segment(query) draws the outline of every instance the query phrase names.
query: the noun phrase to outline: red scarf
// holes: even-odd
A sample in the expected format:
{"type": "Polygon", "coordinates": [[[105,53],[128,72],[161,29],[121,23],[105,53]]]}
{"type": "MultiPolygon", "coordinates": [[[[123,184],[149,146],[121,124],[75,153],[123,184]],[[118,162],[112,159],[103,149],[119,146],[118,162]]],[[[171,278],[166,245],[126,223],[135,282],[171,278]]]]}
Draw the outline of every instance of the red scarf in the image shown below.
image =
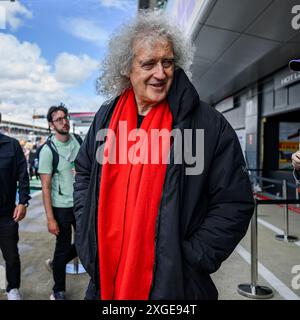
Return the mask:
{"type": "Polygon", "coordinates": [[[129,134],[131,130],[138,135],[141,130],[137,131],[137,110],[133,89],[124,92],[119,99],[112,116],[109,127],[117,135],[114,145],[108,137],[105,143],[104,155],[108,155],[115,146],[116,153],[111,152],[116,158],[116,164],[104,163],[102,169],[98,210],[98,240],[101,299],[106,300],[148,300],[153,277],[153,273],[155,253],[155,231],[157,215],[160,204],[167,165],[161,159],[169,153],[170,145],[170,135],[163,144],[161,138],[155,146],[159,145],[159,160],[158,164],[150,164],[151,156],[151,134],[151,129],[167,129],[169,133],[172,128],[172,117],[167,101],[162,102],[151,109],[144,119],[140,128],[145,130],[148,135],[124,145],[124,135],[119,136],[121,126],[119,121],[127,121],[127,135],[131,141],[129,134]],[[137,163],[141,153],[144,154],[149,164],[137,163]],[[132,160],[124,164],[128,154],[132,156],[132,160]],[[138,143],[146,147],[138,150],[138,143]],[[120,144],[122,147],[119,151],[120,144]]]}

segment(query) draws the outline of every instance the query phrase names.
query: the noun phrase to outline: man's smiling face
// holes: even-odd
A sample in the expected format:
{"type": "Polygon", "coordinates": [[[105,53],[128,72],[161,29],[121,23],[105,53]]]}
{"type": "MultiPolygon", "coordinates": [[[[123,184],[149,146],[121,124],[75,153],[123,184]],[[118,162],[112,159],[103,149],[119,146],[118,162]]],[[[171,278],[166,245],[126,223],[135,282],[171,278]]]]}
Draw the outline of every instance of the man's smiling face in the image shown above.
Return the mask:
{"type": "Polygon", "coordinates": [[[174,55],[172,46],[170,42],[166,40],[158,40],[151,44],[146,44],[142,41],[138,41],[134,46],[134,58],[131,72],[129,76],[135,94],[135,98],[138,106],[154,106],[165,99],[173,81],[174,69],[174,55]]]}

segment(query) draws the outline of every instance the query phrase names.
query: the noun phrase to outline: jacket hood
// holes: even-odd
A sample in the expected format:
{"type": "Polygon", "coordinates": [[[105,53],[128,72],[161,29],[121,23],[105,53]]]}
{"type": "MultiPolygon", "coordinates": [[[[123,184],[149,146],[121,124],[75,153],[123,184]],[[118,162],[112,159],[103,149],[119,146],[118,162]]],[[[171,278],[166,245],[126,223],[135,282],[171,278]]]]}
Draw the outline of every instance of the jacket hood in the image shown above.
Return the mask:
{"type": "Polygon", "coordinates": [[[199,96],[196,90],[188,78],[183,69],[179,68],[175,70],[172,84],[168,96],[168,101],[173,117],[173,121],[174,125],[178,124],[184,120],[195,108],[199,107],[199,96]]]}

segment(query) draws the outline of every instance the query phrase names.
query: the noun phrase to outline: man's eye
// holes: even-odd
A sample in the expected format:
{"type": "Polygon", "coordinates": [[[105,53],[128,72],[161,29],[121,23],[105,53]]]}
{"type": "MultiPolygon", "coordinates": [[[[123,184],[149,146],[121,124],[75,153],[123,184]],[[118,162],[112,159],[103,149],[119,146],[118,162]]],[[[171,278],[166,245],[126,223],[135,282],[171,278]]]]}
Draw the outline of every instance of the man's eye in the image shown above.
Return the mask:
{"type": "Polygon", "coordinates": [[[164,68],[168,68],[172,66],[173,64],[173,60],[164,60],[163,62],[162,60],[162,65],[164,68]]]}
{"type": "Polygon", "coordinates": [[[146,70],[150,70],[154,67],[155,63],[153,62],[149,62],[142,64],[142,68],[146,70]]]}

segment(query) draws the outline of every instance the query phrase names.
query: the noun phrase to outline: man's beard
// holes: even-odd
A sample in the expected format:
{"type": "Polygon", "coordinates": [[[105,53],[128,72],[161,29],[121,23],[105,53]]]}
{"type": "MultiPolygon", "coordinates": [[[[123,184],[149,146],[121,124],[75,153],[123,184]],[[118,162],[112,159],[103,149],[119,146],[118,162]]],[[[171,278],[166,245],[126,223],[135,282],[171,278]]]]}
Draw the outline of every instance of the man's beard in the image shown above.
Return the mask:
{"type": "Polygon", "coordinates": [[[69,128],[68,131],[64,131],[56,128],[57,133],[58,133],[62,135],[69,135],[69,128]]]}

